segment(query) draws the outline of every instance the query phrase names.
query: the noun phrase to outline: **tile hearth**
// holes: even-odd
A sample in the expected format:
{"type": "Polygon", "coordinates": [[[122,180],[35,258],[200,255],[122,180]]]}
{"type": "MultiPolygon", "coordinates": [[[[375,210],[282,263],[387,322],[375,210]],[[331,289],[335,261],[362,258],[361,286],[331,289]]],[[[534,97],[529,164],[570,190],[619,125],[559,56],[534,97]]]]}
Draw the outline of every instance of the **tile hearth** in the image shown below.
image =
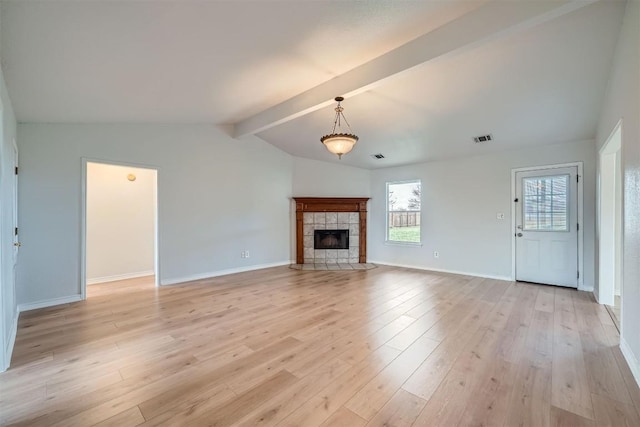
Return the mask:
{"type": "Polygon", "coordinates": [[[313,263],[311,264],[291,264],[290,267],[291,269],[308,271],[327,271],[368,270],[376,268],[377,266],[373,264],[369,263],[313,263]]]}

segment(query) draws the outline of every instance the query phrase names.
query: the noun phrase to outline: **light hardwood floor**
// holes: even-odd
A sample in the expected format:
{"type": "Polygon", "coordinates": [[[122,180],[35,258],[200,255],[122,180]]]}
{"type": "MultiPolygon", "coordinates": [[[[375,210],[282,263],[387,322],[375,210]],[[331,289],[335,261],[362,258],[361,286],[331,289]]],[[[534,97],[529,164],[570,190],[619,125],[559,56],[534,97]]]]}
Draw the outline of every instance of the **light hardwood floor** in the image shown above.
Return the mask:
{"type": "Polygon", "coordinates": [[[605,308],[596,304],[590,294],[567,289],[386,267],[365,271],[297,271],[284,267],[233,275],[157,289],[146,278],[88,287],[88,301],[22,313],[11,369],[0,375],[0,423],[34,426],[145,425],[286,426],[370,426],[493,425],[640,426],[640,392],[617,346],[619,336],[605,308]]]}

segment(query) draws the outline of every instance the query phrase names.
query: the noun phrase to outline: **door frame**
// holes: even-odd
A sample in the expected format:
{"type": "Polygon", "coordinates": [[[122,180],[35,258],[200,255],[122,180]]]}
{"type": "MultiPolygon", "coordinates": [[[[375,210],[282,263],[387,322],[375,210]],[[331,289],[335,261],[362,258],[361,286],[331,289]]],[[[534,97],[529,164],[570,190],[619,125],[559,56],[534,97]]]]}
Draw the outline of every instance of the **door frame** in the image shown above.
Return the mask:
{"type": "Polygon", "coordinates": [[[516,281],[516,208],[515,204],[516,192],[516,174],[519,172],[526,172],[539,170],[546,171],[553,169],[571,167],[577,167],[579,180],[578,181],[577,220],[579,225],[578,236],[578,270],[579,274],[577,290],[585,290],[584,285],[584,267],[583,263],[584,253],[584,230],[583,217],[584,199],[583,188],[584,184],[583,167],[583,162],[566,163],[516,168],[511,169],[511,229],[510,227],[511,239],[512,265],[511,276],[512,281],[516,281]]]}
{"type": "Polygon", "coordinates": [[[616,124],[610,133],[605,142],[598,152],[598,165],[596,193],[596,234],[598,243],[597,247],[598,259],[598,292],[593,294],[600,304],[614,305],[616,276],[619,280],[621,298],[622,298],[623,278],[622,272],[624,256],[623,255],[624,247],[623,242],[624,216],[623,212],[624,184],[622,177],[622,145],[623,135],[622,118],[616,124]],[[602,168],[605,156],[615,154],[616,167],[614,169],[615,179],[620,182],[620,200],[616,199],[614,193],[614,212],[613,216],[614,224],[614,254],[613,265],[614,283],[608,286],[603,289],[601,278],[603,260],[602,253],[602,229],[603,223],[602,200],[602,168]],[[612,143],[614,136],[619,133],[619,145],[616,149],[612,143]]]}
{"type": "MultiPolygon", "coordinates": [[[[8,345],[10,344],[6,340],[5,330],[7,325],[5,325],[4,294],[4,287],[9,285],[4,283],[4,269],[8,267],[3,262],[0,256],[0,350],[0,372],[4,372],[9,366],[9,362],[5,359],[10,358],[8,345]]],[[[3,156],[5,142],[4,139],[4,111],[2,101],[0,98],[0,189],[1,190],[4,184],[3,177],[4,169],[3,165],[5,160],[3,156]]],[[[0,200],[0,220],[2,217],[3,209],[6,205],[5,200],[0,200]]],[[[5,237],[0,226],[0,244],[4,245],[5,241],[5,237]]],[[[0,191],[0,198],[2,193],[1,191],[0,191]]]]}
{"type": "MultiPolygon", "coordinates": [[[[12,255],[13,259],[14,279],[15,277],[15,271],[18,260],[20,247],[18,207],[19,202],[18,197],[19,174],[15,172],[13,183],[13,201],[12,199],[13,210],[12,214],[13,218],[13,228],[18,231],[13,233],[13,253],[12,255]]],[[[13,159],[14,165],[17,171],[19,164],[19,153],[17,143],[15,138],[12,139],[13,159]]]]}
{"type": "Polygon", "coordinates": [[[138,163],[109,160],[94,158],[82,157],[81,200],[81,222],[80,273],[81,299],[86,301],[86,260],[87,226],[87,163],[97,163],[116,166],[121,166],[156,170],[155,201],[154,257],[155,286],[158,287],[160,283],[160,253],[159,249],[160,245],[159,224],[159,197],[160,169],[158,166],[138,163]]]}

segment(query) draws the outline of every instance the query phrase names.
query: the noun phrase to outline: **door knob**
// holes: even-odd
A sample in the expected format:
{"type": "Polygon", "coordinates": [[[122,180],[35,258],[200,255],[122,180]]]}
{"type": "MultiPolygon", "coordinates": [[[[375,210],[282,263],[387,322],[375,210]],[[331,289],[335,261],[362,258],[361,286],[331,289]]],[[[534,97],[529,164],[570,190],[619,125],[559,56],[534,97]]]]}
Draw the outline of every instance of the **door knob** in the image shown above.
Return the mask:
{"type": "Polygon", "coordinates": [[[21,245],[21,243],[19,242],[15,242],[13,245],[16,247],[20,247],[21,245]]]}
{"type": "Polygon", "coordinates": [[[522,237],[523,235],[523,233],[517,233],[517,237],[522,237]]]}

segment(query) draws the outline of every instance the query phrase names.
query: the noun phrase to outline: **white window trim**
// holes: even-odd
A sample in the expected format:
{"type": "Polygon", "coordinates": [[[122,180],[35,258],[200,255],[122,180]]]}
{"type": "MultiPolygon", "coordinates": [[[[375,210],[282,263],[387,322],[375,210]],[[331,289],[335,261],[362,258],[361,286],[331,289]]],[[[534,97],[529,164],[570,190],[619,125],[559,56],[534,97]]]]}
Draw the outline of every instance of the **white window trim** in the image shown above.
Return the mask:
{"type": "Polygon", "coordinates": [[[389,240],[389,192],[389,186],[392,185],[415,183],[419,183],[422,188],[422,180],[418,178],[414,179],[397,181],[389,181],[385,183],[385,239],[384,244],[390,246],[423,247],[422,236],[422,191],[420,198],[420,242],[409,242],[389,240]]]}

